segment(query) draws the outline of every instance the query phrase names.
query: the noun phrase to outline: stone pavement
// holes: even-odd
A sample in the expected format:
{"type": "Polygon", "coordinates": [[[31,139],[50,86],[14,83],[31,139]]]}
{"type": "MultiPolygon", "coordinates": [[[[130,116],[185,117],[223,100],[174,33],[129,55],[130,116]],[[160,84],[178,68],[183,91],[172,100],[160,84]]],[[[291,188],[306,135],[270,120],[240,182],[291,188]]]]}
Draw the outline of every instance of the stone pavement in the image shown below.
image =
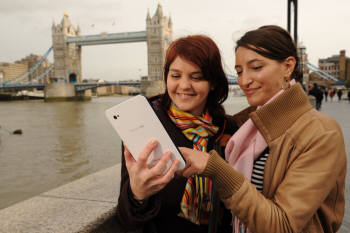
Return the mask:
{"type": "MultiPolygon", "coordinates": [[[[0,211],[0,233],[64,233],[91,232],[91,229],[99,228],[100,222],[105,222],[105,218],[109,219],[112,214],[114,208],[117,204],[117,199],[119,191],[120,175],[120,163],[111,167],[84,177],[80,179],[21,202],[15,204],[0,211]]],[[[113,229],[111,232],[119,233],[113,229]]]]}
{"type": "Polygon", "coordinates": [[[346,150],[348,158],[347,163],[347,169],[346,188],[345,192],[346,197],[345,214],[342,226],[338,233],[350,233],[350,176],[349,172],[350,168],[350,161],[349,157],[350,153],[350,105],[349,100],[345,99],[339,102],[334,97],[331,103],[328,99],[328,103],[323,101],[320,111],[321,112],[330,116],[334,118],[340,125],[342,129],[344,136],[346,150]]]}

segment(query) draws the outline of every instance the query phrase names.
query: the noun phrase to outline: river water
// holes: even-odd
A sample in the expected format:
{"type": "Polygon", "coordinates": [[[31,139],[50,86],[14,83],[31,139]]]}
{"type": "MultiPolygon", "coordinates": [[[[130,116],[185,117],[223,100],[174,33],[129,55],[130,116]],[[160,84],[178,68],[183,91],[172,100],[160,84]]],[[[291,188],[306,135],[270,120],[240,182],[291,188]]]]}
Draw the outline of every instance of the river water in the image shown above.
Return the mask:
{"type": "MultiPolygon", "coordinates": [[[[121,160],[120,140],[118,136],[108,123],[104,115],[106,109],[130,97],[104,97],[94,98],[90,101],[82,102],[46,102],[39,100],[0,102],[0,209],[77,179],[116,164],[121,160]],[[20,135],[9,134],[17,129],[21,129],[24,133],[20,135]]],[[[234,113],[246,107],[247,103],[244,97],[233,97],[232,93],[224,105],[228,113],[234,113]]]]}

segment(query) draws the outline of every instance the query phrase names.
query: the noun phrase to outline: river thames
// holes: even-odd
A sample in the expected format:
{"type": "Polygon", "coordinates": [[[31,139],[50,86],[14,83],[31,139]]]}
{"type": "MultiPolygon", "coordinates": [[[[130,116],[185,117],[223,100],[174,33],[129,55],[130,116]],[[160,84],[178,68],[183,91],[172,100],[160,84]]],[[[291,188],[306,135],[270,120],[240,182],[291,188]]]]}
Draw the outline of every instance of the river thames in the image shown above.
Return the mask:
{"type": "MultiPolygon", "coordinates": [[[[121,149],[120,139],[115,131],[111,127],[105,118],[104,110],[131,97],[104,97],[94,98],[90,101],[82,102],[46,102],[39,100],[0,102],[0,210],[13,204],[75,180],[98,171],[113,166],[121,161],[121,149]],[[23,135],[10,134],[17,129],[22,129],[23,135]]],[[[340,124],[344,134],[347,153],[350,154],[350,122],[348,118],[350,111],[350,103],[345,100],[340,102],[324,103],[321,111],[335,118],[340,124]]],[[[227,113],[232,114],[248,106],[245,97],[231,95],[224,104],[227,113]]],[[[343,225],[339,232],[350,232],[349,194],[350,190],[349,174],[348,173],[346,187],[346,210],[343,225]]],[[[350,163],[348,159],[348,168],[350,163]]]]}
{"type": "MultiPolygon", "coordinates": [[[[84,102],[46,102],[39,100],[0,102],[0,210],[10,205],[85,176],[121,162],[121,149],[120,139],[115,131],[111,127],[105,118],[104,111],[108,108],[130,97],[100,97],[84,102]],[[9,134],[17,129],[21,129],[24,133],[20,135],[9,134]]],[[[231,97],[225,103],[225,108],[233,112],[243,109],[247,104],[244,97],[231,97]]]]}

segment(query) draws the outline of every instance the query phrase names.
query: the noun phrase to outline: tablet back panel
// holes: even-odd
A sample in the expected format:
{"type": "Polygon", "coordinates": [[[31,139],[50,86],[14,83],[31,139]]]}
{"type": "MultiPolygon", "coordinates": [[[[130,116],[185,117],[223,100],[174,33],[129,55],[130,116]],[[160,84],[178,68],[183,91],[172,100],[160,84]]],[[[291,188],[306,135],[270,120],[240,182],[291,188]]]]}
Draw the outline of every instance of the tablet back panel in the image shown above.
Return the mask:
{"type": "MultiPolygon", "coordinates": [[[[141,151],[152,138],[156,139],[158,142],[157,148],[153,151],[148,160],[147,163],[150,167],[154,166],[159,160],[166,150],[170,150],[172,153],[172,159],[177,158],[180,162],[177,170],[185,168],[185,163],[180,153],[170,138],[163,126],[145,97],[141,95],[137,95],[117,105],[106,110],[106,116],[109,121],[117,132],[124,143],[136,160],[141,151]]],[[[171,165],[171,161],[167,164],[167,168],[171,165]]]]}

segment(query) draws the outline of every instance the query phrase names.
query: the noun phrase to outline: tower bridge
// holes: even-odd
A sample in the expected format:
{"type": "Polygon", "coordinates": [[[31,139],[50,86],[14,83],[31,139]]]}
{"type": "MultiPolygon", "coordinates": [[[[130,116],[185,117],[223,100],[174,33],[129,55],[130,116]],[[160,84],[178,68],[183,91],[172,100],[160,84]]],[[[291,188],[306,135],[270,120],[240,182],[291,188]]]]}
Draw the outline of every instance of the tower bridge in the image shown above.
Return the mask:
{"type": "MultiPolygon", "coordinates": [[[[146,30],[142,31],[115,33],[103,33],[95,35],[81,35],[80,26],[74,27],[70,20],[67,12],[65,12],[63,18],[59,24],[53,23],[51,28],[52,34],[52,46],[43,57],[44,60],[52,50],[54,59],[53,66],[49,67],[34,80],[37,84],[44,81],[48,76],[52,77],[60,83],[59,85],[46,83],[45,87],[58,85],[60,90],[53,87],[45,88],[46,92],[44,96],[61,97],[65,98],[66,93],[72,93],[72,86],[78,86],[82,81],[82,69],[81,54],[83,46],[124,43],[146,42],[147,48],[147,53],[148,73],[147,80],[141,80],[140,86],[142,94],[148,96],[157,94],[164,91],[164,85],[162,79],[162,66],[166,51],[172,39],[172,22],[171,18],[164,15],[162,7],[159,3],[153,17],[148,11],[146,18],[146,30]]],[[[16,86],[19,88],[21,83],[26,87],[33,83],[29,79],[29,73],[33,73],[40,65],[39,63],[27,72],[8,82],[0,84],[0,89],[4,89],[16,86]]],[[[87,87],[88,85],[82,84],[81,86],[87,87]]],[[[75,88],[76,91],[81,89],[75,88]]]]}
{"type": "MultiPolygon", "coordinates": [[[[148,75],[146,80],[142,80],[139,84],[142,94],[148,96],[157,94],[164,91],[164,84],[162,80],[163,61],[165,60],[165,53],[172,39],[173,32],[172,28],[173,24],[171,18],[164,16],[162,6],[159,4],[152,18],[148,10],[146,18],[146,30],[142,31],[113,33],[104,33],[93,35],[81,35],[80,26],[74,27],[70,20],[67,11],[58,25],[54,21],[51,28],[52,34],[52,45],[43,56],[41,60],[26,72],[7,83],[0,83],[0,90],[21,87],[25,88],[45,83],[45,97],[50,98],[71,97],[79,94],[89,88],[96,87],[96,84],[82,84],[82,69],[81,54],[83,46],[93,46],[98,45],[127,43],[146,42],[147,50],[148,75]],[[34,78],[30,76],[40,67],[42,63],[53,50],[54,64],[48,67],[34,78]],[[59,82],[59,84],[44,82],[50,77],[59,82]]],[[[322,78],[338,81],[336,78],[331,77],[311,64],[307,63],[304,65],[321,75],[322,78]]],[[[227,75],[230,84],[237,84],[237,77],[232,75],[227,75]]],[[[114,85],[117,83],[106,83],[102,85],[114,85]]]]}

